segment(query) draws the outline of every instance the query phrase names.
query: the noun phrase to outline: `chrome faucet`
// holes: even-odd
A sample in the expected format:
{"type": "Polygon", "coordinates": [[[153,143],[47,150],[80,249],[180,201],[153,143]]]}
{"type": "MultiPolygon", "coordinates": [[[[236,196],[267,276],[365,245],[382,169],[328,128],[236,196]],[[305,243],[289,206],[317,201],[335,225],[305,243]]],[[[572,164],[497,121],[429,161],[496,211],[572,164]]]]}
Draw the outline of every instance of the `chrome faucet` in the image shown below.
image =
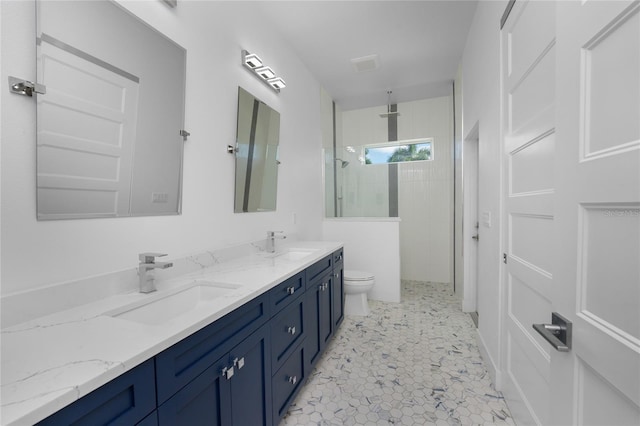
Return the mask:
{"type": "Polygon", "coordinates": [[[275,240],[276,238],[281,239],[286,239],[286,236],[285,236],[283,231],[267,231],[266,251],[270,253],[274,253],[275,251],[275,240]]]}
{"type": "Polygon", "coordinates": [[[165,269],[173,266],[173,262],[155,262],[155,258],[158,257],[166,256],[166,254],[160,253],[141,253],[139,256],[140,263],[138,267],[139,283],[139,288],[141,293],[150,293],[156,291],[153,271],[156,269],[165,269]]]}

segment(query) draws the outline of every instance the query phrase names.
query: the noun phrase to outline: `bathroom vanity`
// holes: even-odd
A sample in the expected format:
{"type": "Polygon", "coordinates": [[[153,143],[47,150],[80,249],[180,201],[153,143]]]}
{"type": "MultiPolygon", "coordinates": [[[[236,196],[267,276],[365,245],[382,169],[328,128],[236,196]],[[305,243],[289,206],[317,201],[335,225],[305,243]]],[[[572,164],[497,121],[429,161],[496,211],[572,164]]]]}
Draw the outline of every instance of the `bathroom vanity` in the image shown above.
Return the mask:
{"type": "Polygon", "coordinates": [[[119,295],[63,313],[3,330],[3,345],[23,345],[25,367],[21,367],[23,378],[4,374],[11,365],[20,365],[20,347],[3,350],[3,424],[66,425],[70,424],[179,425],[278,425],[344,317],[343,250],[340,243],[303,243],[271,253],[261,252],[221,262],[159,284],[158,291],[151,295],[131,294],[119,295]],[[39,358],[25,352],[40,345],[39,358]],[[73,347],[61,349],[67,343],[73,347]]]}

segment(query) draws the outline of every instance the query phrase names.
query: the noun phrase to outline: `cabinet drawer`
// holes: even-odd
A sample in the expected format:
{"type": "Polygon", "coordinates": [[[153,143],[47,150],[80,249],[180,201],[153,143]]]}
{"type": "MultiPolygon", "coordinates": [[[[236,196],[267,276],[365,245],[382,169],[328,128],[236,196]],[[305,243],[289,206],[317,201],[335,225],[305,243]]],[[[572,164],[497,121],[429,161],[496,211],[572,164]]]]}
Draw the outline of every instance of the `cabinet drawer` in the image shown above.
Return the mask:
{"type": "Polygon", "coordinates": [[[272,289],[270,290],[269,294],[271,306],[271,314],[273,315],[291,303],[300,294],[305,290],[306,280],[306,276],[305,271],[303,271],[289,278],[272,289]]]}
{"type": "Polygon", "coordinates": [[[270,315],[267,295],[262,295],[230,313],[199,331],[179,342],[156,356],[156,367],[158,404],[162,403],[195,378],[237,344],[243,340],[267,321],[270,315]]]}
{"type": "Polygon", "coordinates": [[[154,410],[151,414],[146,417],[140,422],[135,425],[137,426],[158,426],[158,415],[157,410],[154,410]]]}
{"type": "Polygon", "coordinates": [[[344,259],[344,252],[343,248],[341,248],[333,253],[333,257],[334,267],[339,266],[337,265],[343,263],[344,259]]]}
{"type": "Polygon", "coordinates": [[[297,299],[272,319],[270,323],[271,327],[272,371],[277,371],[305,335],[304,331],[304,298],[301,293],[297,299]]]}
{"type": "Polygon", "coordinates": [[[333,265],[333,255],[329,255],[315,263],[307,268],[307,282],[311,282],[313,280],[317,277],[323,274],[332,269],[333,265]]]}
{"type": "Polygon", "coordinates": [[[296,349],[283,365],[274,375],[272,379],[273,407],[274,407],[273,416],[273,424],[278,424],[280,419],[285,415],[290,404],[293,400],[297,392],[301,387],[305,379],[304,368],[304,338],[302,344],[296,348],[296,349]]]}
{"type": "Polygon", "coordinates": [[[158,409],[158,426],[197,425],[223,426],[231,423],[230,411],[222,408],[229,404],[228,382],[220,373],[223,367],[228,366],[228,355],[212,365],[164,403],[158,409]]]}
{"type": "Polygon", "coordinates": [[[91,426],[101,424],[135,424],[143,419],[155,409],[155,386],[153,360],[149,360],[111,381],[58,412],[38,423],[38,425],[84,425],[91,426]]]}

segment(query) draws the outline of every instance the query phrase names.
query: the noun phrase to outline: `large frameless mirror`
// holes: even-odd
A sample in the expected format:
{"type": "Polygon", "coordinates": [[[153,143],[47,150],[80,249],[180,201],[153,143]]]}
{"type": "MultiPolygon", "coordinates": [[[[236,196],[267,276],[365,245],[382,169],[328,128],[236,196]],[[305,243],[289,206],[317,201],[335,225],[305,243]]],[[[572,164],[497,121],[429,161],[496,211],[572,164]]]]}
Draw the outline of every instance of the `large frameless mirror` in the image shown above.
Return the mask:
{"type": "Polygon", "coordinates": [[[129,216],[173,215],[181,213],[181,198],[186,65],[186,50],[140,20],[114,2],[106,0],[82,1],[50,1],[38,0],[37,5],[37,67],[38,81],[46,86],[46,94],[38,94],[37,111],[37,216],[39,220],[129,216]]]}
{"type": "Polygon", "coordinates": [[[278,162],[278,151],[280,124],[280,114],[276,111],[243,89],[239,87],[238,98],[237,138],[236,143],[235,209],[236,213],[248,212],[271,211],[276,210],[278,162]]]}

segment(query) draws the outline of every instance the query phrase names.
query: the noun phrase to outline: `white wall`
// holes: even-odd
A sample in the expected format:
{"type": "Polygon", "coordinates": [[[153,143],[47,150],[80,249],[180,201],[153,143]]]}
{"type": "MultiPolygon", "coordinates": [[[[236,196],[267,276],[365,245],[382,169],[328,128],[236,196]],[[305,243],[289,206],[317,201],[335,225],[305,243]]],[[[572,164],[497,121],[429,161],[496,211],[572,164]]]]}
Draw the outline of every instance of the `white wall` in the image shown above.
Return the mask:
{"type": "MultiPolygon", "coordinates": [[[[192,137],[185,143],[183,213],[179,216],[78,220],[37,222],[35,218],[35,99],[8,93],[5,85],[1,91],[2,152],[1,157],[1,235],[2,295],[46,285],[132,268],[137,264],[137,254],[144,251],[162,251],[174,257],[264,237],[269,228],[298,233],[301,238],[320,239],[322,234],[320,85],[273,29],[264,23],[258,5],[241,2],[180,2],[173,10],[160,1],[141,2],[119,1],[128,9],[187,49],[186,126],[192,137]],[[277,211],[272,213],[233,214],[234,157],[226,153],[226,145],[234,143],[236,129],[237,89],[240,85],[281,113],[280,161],[277,211]],[[278,95],[240,65],[241,48],[256,53],[287,81],[287,87],[278,95]]],[[[36,80],[34,2],[4,2],[0,4],[2,64],[0,81],[6,82],[9,75],[36,80]]]]}
{"type": "Polygon", "coordinates": [[[462,213],[463,209],[463,169],[462,165],[463,129],[463,112],[462,114],[463,95],[462,67],[460,63],[454,84],[454,103],[455,107],[454,134],[454,199],[454,270],[455,292],[462,300],[464,297],[464,272],[463,263],[464,259],[462,245],[463,226],[462,225],[463,217],[462,213]]]}
{"type": "Polygon", "coordinates": [[[402,220],[400,227],[402,279],[446,283],[453,283],[453,113],[452,96],[446,96],[398,104],[398,139],[402,140],[429,137],[433,137],[433,160],[426,162],[409,162],[398,164],[398,211],[402,220]]]}
{"type": "Polygon", "coordinates": [[[323,224],[323,239],[327,241],[344,241],[345,270],[349,269],[370,272],[375,275],[375,284],[369,294],[369,299],[391,302],[400,302],[401,295],[400,276],[400,232],[399,228],[400,220],[396,218],[338,218],[334,219],[326,219],[323,224]]]}
{"type": "Polygon", "coordinates": [[[478,294],[479,336],[488,366],[497,386],[500,387],[502,306],[501,275],[501,236],[500,227],[501,205],[500,201],[501,181],[500,114],[500,55],[500,41],[499,22],[507,4],[506,0],[479,2],[469,33],[462,60],[462,79],[464,83],[463,118],[463,139],[478,124],[479,150],[479,212],[480,220],[478,258],[478,294]],[[491,215],[491,225],[484,221],[487,215],[491,215]]]}

